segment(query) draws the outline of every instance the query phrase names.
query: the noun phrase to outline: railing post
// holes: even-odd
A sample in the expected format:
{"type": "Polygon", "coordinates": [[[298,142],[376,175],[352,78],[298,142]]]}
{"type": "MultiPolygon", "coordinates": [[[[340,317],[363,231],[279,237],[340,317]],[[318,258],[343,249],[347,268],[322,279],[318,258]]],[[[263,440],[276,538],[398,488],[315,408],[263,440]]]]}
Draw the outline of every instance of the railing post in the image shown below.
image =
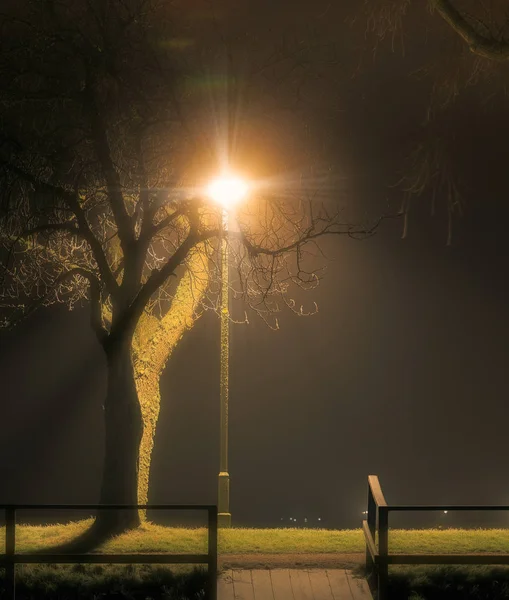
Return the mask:
{"type": "Polygon", "coordinates": [[[5,545],[5,553],[6,557],[5,572],[6,598],[8,600],[15,600],[15,573],[16,569],[14,560],[15,548],[15,509],[10,507],[6,509],[6,522],[5,545]]]}
{"type": "MultiPolygon", "coordinates": [[[[376,538],[377,508],[369,479],[368,480],[367,516],[367,525],[374,541],[376,538]]],[[[374,595],[377,590],[377,583],[376,566],[366,543],[366,554],[365,561],[366,577],[371,591],[374,595]]]]}
{"type": "Polygon", "coordinates": [[[208,508],[208,596],[209,600],[217,600],[217,586],[218,564],[218,521],[217,506],[213,506],[208,508]]]}
{"type": "Polygon", "coordinates": [[[388,506],[378,506],[378,549],[379,553],[378,574],[378,593],[377,600],[388,600],[388,506]]]}
{"type": "MultiPolygon", "coordinates": [[[[368,527],[373,538],[375,541],[376,525],[377,518],[376,509],[376,505],[371,488],[368,481],[368,488],[367,511],[367,521],[368,527]]],[[[368,548],[366,544],[366,571],[368,572],[373,571],[374,567],[374,563],[368,548]]]]}

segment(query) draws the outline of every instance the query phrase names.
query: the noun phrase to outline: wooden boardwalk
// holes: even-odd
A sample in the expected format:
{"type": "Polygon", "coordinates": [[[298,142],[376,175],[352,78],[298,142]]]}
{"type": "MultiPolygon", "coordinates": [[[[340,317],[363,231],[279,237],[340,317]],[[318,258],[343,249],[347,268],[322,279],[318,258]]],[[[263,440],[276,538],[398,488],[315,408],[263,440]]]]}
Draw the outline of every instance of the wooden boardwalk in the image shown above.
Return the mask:
{"type": "Polygon", "coordinates": [[[365,579],[354,578],[351,571],[343,569],[226,569],[221,573],[218,583],[218,600],[373,600],[365,579]]]}

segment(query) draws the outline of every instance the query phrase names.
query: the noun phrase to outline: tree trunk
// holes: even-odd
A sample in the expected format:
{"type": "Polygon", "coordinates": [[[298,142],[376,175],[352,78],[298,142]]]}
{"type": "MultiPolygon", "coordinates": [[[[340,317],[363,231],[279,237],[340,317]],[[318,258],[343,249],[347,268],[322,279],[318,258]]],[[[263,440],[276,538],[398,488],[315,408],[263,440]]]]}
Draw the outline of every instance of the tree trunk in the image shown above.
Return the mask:
{"type": "MultiPolygon", "coordinates": [[[[186,331],[192,328],[200,314],[199,307],[209,283],[209,271],[204,258],[204,249],[201,244],[191,253],[186,271],[180,280],[176,290],[169,310],[161,319],[144,312],[138,323],[134,335],[132,347],[132,359],[135,380],[143,421],[143,434],[139,454],[138,493],[138,503],[148,504],[148,494],[151,459],[160,407],[160,377],[171,354],[186,331]]],[[[146,511],[140,511],[140,519],[146,521],[146,511]]]]}
{"type": "MultiPolygon", "coordinates": [[[[154,440],[160,407],[160,390],[159,388],[160,378],[163,367],[158,364],[155,364],[140,373],[135,362],[135,375],[136,383],[140,405],[143,417],[143,434],[140,447],[139,456],[138,493],[138,502],[141,504],[148,504],[149,477],[152,453],[154,445],[154,440]]],[[[146,521],[146,511],[141,509],[140,514],[141,522],[146,521]]]]}
{"type": "MultiPolygon", "coordinates": [[[[117,340],[109,340],[105,345],[108,373],[107,393],[104,405],[105,417],[105,453],[100,500],[100,504],[138,504],[138,494],[139,450],[143,432],[143,421],[137,393],[131,356],[131,335],[123,335],[117,340]]],[[[102,533],[113,535],[141,525],[137,509],[99,511],[94,528],[102,533]]]]}
{"type": "MultiPolygon", "coordinates": [[[[143,433],[143,420],[137,393],[131,356],[132,335],[124,334],[115,338],[110,335],[104,344],[107,360],[107,391],[104,407],[105,439],[105,451],[102,481],[99,504],[138,504],[139,449],[143,433]]],[[[112,537],[140,525],[140,516],[137,509],[100,509],[92,526],[77,537],[67,542],[40,550],[37,554],[57,554],[90,552],[112,537]]]]}

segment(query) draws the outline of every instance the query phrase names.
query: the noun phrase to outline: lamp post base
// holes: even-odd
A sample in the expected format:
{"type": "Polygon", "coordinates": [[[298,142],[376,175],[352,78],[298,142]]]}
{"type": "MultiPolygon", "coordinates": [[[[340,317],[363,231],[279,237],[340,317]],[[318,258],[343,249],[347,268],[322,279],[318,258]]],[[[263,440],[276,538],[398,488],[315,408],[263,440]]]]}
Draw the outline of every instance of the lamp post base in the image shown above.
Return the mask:
{"type": "Polygon", "coordinates": [[[229,502],[229,486],[230,480],[228,471],[220,471],[218,478],[218,526],[221,527],[227,528],[231,527],[231,516],[229,502]]]}
{"type": "Polygon", "coordinates": [[[231,528],[231,513],[218,513],[218,527],[223,528],[231,528]]]}

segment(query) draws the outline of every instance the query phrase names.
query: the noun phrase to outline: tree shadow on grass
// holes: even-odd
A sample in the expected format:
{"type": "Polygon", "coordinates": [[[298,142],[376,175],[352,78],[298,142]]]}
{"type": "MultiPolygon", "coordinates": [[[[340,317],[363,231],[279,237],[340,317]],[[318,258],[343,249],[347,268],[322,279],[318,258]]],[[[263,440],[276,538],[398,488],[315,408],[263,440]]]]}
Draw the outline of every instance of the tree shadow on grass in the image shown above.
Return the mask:
{"type": "Polygon", "coordinates": [[[96,519],[90,527],[72,539],[61,543],[39,549],[30,553],[38,555],[61,554],[82,554],[96,551],[101,546],[116,536],[126,532],[129,528],[118,526],[119,527],[106,526],[96,519]]]}

